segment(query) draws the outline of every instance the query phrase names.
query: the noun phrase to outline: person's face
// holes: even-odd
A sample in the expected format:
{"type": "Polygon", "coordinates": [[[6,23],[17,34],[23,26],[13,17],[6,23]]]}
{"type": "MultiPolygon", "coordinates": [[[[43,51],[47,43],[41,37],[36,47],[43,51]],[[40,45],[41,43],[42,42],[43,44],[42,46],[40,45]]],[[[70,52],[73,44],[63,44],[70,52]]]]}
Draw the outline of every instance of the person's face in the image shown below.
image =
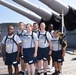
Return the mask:
{"type": "Polygon", "coordinates": [[[53,26],[51,26],[50,29],[53,30],[53,26]]]}
{"type": "Polygon", "coordinates": [[[27,32],[31,32],[32,31],[32,27],[29,23],[26,27],[27,32]]]}
{"type": "Polygon", "coordinates": [[[45,26],[46,28],[45,23],[41,23],[40,25],[40,29],[43,30],[45,30],[45,26]]]}
{"type": "Polygon", "coordinates": [[[34,24],[33,26],[33,30],[38,30],[38,24],[34,24]]]}
{"type": "Polygon", "coordinates": [[[8,29],[8,33],[9,35],[13,34],[14,30],[14,29],[11,25],[8,29]]]}
{"type": "Polygon", "coordinates": [[[54,37],[57,38],[59,34],[57,33],[59,32],[54,32],[54,37]]]}
{"type": "Polygon", "coordinates": [[[48,30],[53,30],[53,26],[49,25],[48,30]]]}
{"type": "Polygon", "coordinates": [[[21,30],[25,29],[24,28],[24,24],[23,23],[19,23],[18,28],[21,30]]]}

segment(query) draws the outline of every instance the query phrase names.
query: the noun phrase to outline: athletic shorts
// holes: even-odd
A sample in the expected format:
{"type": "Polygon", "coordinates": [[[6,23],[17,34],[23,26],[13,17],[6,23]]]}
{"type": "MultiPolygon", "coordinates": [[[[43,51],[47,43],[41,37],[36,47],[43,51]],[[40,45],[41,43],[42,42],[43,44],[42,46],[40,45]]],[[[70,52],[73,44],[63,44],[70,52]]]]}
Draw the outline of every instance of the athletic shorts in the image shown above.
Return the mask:
{"type": "Polygon", "coordinates": [[[58,50],[60,51],[52,51],[52,58],[53,62],[63,62],[64,60],[62,56],[62,50],[58,50]]]}
{"type": "Polygon", "coordinates": [[[24,62],[30,64],[32,64],[36,62],[37,61],[37,57],[33,57],[35,50],[35,48],[24,48],[23,50],[24,62]]]}
{"type": "Polygon", "coordinates": [[[44,61],[48,60],[49,51],[49,47],[45,48],[38,48],[38,60],[39,60],[43,59],[44,61]]]}
{"type": "Polygon", "coordinates": [[[19,61],[16,61],[17,53],[19,52],[15,52],[10,54],[8,53],[6,53],[6,58],[5,65],[10,65],[17,66],[19,63],[19,61]]]}

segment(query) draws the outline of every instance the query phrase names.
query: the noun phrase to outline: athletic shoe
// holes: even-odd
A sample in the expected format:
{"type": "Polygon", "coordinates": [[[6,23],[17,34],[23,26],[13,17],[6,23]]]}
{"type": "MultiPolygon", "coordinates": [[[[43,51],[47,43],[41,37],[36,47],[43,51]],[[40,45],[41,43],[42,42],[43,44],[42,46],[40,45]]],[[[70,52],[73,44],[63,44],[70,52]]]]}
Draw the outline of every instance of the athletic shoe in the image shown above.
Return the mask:
{"type": "Polygon", "coordinates": [[[49,65],[48,64],[47,69],[51,69],[51,66],[49,65]]]}
{"type": "Polygon", "coordinates": [[[52,67],[50,70],[50,72],[54,72],[55,71],[55,67],[52,67]]]}
{"type": "Polygon", "coordinates": [[[17,74],[22,75],[26,75],[26,73],[22,71],[21,71],[17,74]]]}
{"type": "Polygon", "coordinates": [[[45,75],[47,75],[46,71],[44,74],[45,75]]]}
{"type": "Polygon", "coordinates": [[[58,71],[58,74],[61,75],[61,73],[62,72],[58,71]]]}
{"type": "Polygon", "coordinates": [[[40,75],[40,73],[37,73],[37,75],[40,75]]]}
{"type": "Polygon", "coordinates": [[[51,75],[59,75],[57,71],[56,71],[51,75]]]}

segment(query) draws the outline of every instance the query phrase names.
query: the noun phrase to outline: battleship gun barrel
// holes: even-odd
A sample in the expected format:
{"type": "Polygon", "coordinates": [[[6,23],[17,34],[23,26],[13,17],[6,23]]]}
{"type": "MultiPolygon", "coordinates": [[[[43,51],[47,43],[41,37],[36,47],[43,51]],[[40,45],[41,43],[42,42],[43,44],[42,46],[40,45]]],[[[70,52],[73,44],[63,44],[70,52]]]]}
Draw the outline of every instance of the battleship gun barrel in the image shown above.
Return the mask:
{"type": "Polygon", "coordinates": [[[71,31],[76,29],[76,10],[73,8],[67,5],[62,2],[60,1],[62,0],[38,0],[40,1],[47,5],[49,7],[60,14],[62,14],[62,9],[64,12],[64,20],[65,26],[68,31],[71,31]]]}
{"type": "Polygon", "coordinates": [[[68,13],[69,9],[69,7],[65,4],[62,2],[60,1],[62,0],[38,0],[40,1],[47,5],[49,7],[54,10],[60,14],[62,14],[62,9],[64,11],[64,15],[66,15],[68,13]]]}
{"type": "Polygon", "coordinates": [[[4,6],[8,7],[8,8],[13,10],[23,15],[32,20],[36,22],[40,22],[41,21],[41,17],[37,15],[26,11],[20,8],[19,7],[12,4],[4,0],[0,0],[0,4],[2,4],[4,6]]]}
{"type": "Polygon", "coordinates": [[[34,12],[46,20],[48,20],[52,17],[52,13],[47,10],[43,9],[45,8],[39,7],[36,5],[32,3],[27,0],[12,0],[19,4],[30,10],[34,12]]]}

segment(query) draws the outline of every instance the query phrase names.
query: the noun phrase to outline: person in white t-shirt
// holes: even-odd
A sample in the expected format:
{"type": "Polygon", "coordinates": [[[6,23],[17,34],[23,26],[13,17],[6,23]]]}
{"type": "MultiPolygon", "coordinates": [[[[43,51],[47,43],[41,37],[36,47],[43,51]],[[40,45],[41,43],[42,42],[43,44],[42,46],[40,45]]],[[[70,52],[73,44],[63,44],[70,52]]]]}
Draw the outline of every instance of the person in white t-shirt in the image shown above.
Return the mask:
{"type": "Polygon", "coordinates": [[[3,40],[2,41],[2,49],[3,61],[6,63],[4,64],[8,66],[8,69],[9,75],[12,75],[12,64],[14,67],[15,71],[15,75],[18,75],[19,69],[18,67],[19,61],[20,47],[21,42],[20,38],[16,35],[14,33],[14,27],[13,26],[9,26],[8,29],[8,35],[4,36],[3,40]]]}
{"type": "MultiPolygon", "coordinates": [[[[52,59],[50,55],[48,58],[48,68],[47,66],[48,71],[49,71],[53,72],[55,69],[53,65],[53,61],[52,64],[52,68],[50,64],[52,62],[50,62],[52,59]]],[[[54,38],[54,29],[53,24],[51,24],[48,26],[48,30],[52,38],[54,38]]]]}
{"type": "Polygon", "coordinates": [[[61,67],[64,60],[64,58],[66,50],[67,44],[64,38],[61,36],[60,35],[58,30],[55,30],[54,33],[54,38],[52,40],[53,47],[52,48],[52,55],[53,65],[55,68],[55,72],[51,75],[61,75],[61,67]]]}
{"type": "Polygon", "coordinates": [[[43,63],[44,75],[47,75],[47,67],[48,63],[47,65],[48,61],[48,55],[51,54],[52,44],[51,39],[52,41],[52,38],[49,32],[48,33],[45,29],[46,26],[44,22],[40,23],[40,31],[38,35],[38,40],[39,38],[38,43],[38,48],[39,46],[38,51],[38,71],[37,75],[40,75],[41,64],[41,60],[43,60],[43,63]]]}
{"type": "Polygon", "coordinates": [[[38,23],[33,23],[33,32],[35,32],[38,36],[39,31],[39,27],[38,23]]]}
{"type": "MultiPolygon", "coordinates": [[[[20,53],[21,51],[20,55],[20,59],[21,71],[18,73],[24,75],[25,73],[26,66],[25,65],[23,57],[23,54],[22,43],[20,47],[21,50],[20,53]]],[[[23,22],[19,22],[18,25],[19,30],[18,30],[17,34],[20,38],[22,41],[22,37],[26,32],[24,25],[24,23],[23,22]]]]}
{"type": "Polygon", "coordinates": [[[27,24],[26,27],[27,32],[26,33],[23,37],[22,40],[23,47],[23,51],[24,61],[26,64],[28,75],[35,75],[35,67],[34,63],[37,61],[37,56],[38,42],[38,38],[36,33],[32,32],[32,25],[31,24],[27,24]]]}

